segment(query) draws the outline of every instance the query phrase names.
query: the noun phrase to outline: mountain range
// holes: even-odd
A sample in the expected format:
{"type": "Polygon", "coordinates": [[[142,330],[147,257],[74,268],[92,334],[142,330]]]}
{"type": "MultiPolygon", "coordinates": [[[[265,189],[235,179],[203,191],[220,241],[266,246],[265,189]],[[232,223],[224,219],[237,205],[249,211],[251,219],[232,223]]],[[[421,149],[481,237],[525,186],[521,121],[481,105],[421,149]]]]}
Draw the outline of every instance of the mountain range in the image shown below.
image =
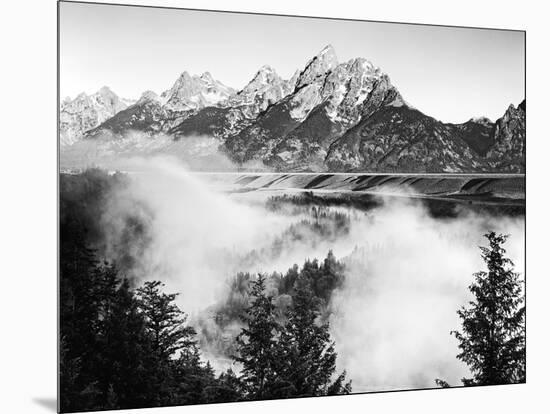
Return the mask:
{"type": "Polygon", "coordinates": [[[501,118],[493,122],[486,118],[473,118],[462,124],[444,123],[419,111],[407,102],[390,80],[389,76],[363,57],[339,63],[333,48],[329,44],[288,80],[281,78],[271,66],[266,65],[260,68],[244,88],[235,90],[214,79],[208,71],[198,76],[183,72],[169,89],[159,95],[147,90],[136,102],[121,98],[105,87],[93,95],[80,94],[73,100],[68,99],[61,102],[60,118],[61,166],[84,166],[123,156],[165,153],[178,155],[187,154],[188,158],[206,157],[209,163],[224,158],[229,160],[222,168],[231,165],[243,168],[288,172],[294,171],[331,172],[494,172],[523,173],[525,169],[525,100],[517,106],[510,105],[501,118]]]}

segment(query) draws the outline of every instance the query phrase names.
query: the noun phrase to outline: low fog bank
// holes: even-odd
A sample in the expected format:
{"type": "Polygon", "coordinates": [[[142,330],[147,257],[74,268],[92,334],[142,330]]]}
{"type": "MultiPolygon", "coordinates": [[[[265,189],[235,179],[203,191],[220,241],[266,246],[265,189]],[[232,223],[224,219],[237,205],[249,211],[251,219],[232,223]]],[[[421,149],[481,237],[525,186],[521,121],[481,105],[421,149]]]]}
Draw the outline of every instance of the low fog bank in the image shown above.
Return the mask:
{"type": "Polygon", "coordinates": [[[124,250],[135,251],[132,270],[134,275],[143,280],[161,280],[166,283],[169,289],[180,292],[180,305],[188,312],[192,313],[212,304],[224,283],[236,270],[234,257],[265,243],[268,238],[289,223],[288,219],[275,215],[267,215],[259,209],[235,202],[223,194],[214,192],[197,176],[189,173],[176,161],[170,158],[158,158],[147,160],[137,158],[128,161],[128,165],[140,170],[142,174],[132,175],[128,187],[112,194],[103,218],[107,242],[107,255],[116,258],[121,246],[127,242],[128,217],[138,217],[146,222],[147,233],[139,246],[127,246],[124,250]]]}
{"type": "Polygon", "coordinates": [[[455,358],[458,351],[457,342],[448,332],[460,326],[456,312],[460,305],[465,305],[470,298],[467,288],[472,281],[472,274],[485,268],[477,246],[486,244],[482,235],[490,229],[512,235],[506,247],[516,266],[516,270],[522,272],[524,267],[524,232],[523,219],[496,219],[471,214],[450,220],[436,220],[430,217],[422,205],[416,202],[393,198],[386,201],[383,207],[372,212],[372,220],[354,228],[353,238],[359,247],[348,257],[345,287],[333,295],[334,313],[330,323],[339,355],[339,366],[347,370],[354,383],[354,390],[359,391],[433,387],[435,378],[443,378],[453,385],[461,385],[460,379],[468,375],[467,367],[455,358]]]}
{"type": "Polygon", "coordinates": [[[220,149],[222,142],[219,138],[206,135],[190,135],[176,139],[170,134],[157,133],[152,135],[139,131],[130,130],[120,137],[106,132],[92,138],[84,138],[70,145],[63,145],[60,149],[60,165],[62,169],[70,170],[74,169],[79,170],[97,166],[108,170],[135,171],[150,170],[145,164],[133,162],[136,159],[149,160],[154,164],[158,158],[167,157],[174,159],[188,170],[213,172],[260,171],[269,171],[265,165],[259,161],[250,161],[241,165],[234,164],[220,149]]]}
{"type": "MultiPolygon", "coordinates": [[[[168,291],[179,292],[178,305],[196,321],[210,321],[209,309],[227,295],[229,281],[238,272],[283,272],[296,263],[301,265],[305,259],[324,258],[330,250],[346,264],[345,283],[331,298],[331,332],[336,344],[339,370],[345,369],[352,380],[354,392],[401,388],[432,387],[434,378],[442,378],[455,386],[467,372],[467,368],[455,358],[458,352],[457,341],[448,332],[459,327],[457,309],[468,302],[467,286],[472,282],[472,273],[484,269],[478,246],[484,244],[483,234],[490,230],[512,235],[505,246],[518,271],[522,273],[524,265],[524,218],[495,218],[466,212],[453,219],[433,219],[420,201],[399,197],[382,198],[380,206],[366,212],[344,207],[331,207],[322,211],[313,209],[270,209],[254,194],[228,194],[216,191],[199,175],[187,173],[179,161],[167,158],[135,159],[130,163],[145,173],[131,176],[128,185],[111,194],[102,220],[105,231],[106,256],[118,262],[123,250],[129,271],[140,280],[160,280],[166,283],[168,291]]],[[[224,365],[224,357],[212,346],[205,350],[219,368],[224,365]]],[[[237,323],[222,333],[229,339],[240,331],[237,323]]]]}

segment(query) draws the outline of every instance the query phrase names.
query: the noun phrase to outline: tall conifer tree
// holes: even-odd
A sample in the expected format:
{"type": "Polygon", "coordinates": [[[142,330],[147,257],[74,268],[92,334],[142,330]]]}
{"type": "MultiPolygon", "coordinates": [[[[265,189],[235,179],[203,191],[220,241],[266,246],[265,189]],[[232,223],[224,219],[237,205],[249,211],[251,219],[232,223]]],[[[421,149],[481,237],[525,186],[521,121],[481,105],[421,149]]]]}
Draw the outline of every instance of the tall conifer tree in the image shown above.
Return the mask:
{"type": "Polygon", "coordinates": [[[281,328],[275,317],[275,308],[271,297],[267,296],[265,290],[266,277],[260,274],[256,280],[251,283],[251,303],[244,317],[247,327],[243,328],[237,339],[237,348],[238,354],[235,359],[242,364],[241,378],[247,399],[264,399],[275,398],[279,396],[281,385],[277,373],[281,355],[278,346],[277,341],[281,328]]]}
{"type": "Polygon", "coordinates": [[[489,247],[481,247],[482,257],[488,269],[474,274],[474,282],[468,287],[474,298],[467,307],[462,307],[458,312],[462,322],[462,331],[453,331],[452,334],[458,339],[460,352],[456,357],[470,366],[473,378],[463,380],[464,385],[483,385],[525,382],[525,311],[523,291],[523,283],[520,279],[519,274],[514,272],[512,261],[505,256],[504,243],[508,237],[491,232],[485,235],[489,243],[489,247]]]}

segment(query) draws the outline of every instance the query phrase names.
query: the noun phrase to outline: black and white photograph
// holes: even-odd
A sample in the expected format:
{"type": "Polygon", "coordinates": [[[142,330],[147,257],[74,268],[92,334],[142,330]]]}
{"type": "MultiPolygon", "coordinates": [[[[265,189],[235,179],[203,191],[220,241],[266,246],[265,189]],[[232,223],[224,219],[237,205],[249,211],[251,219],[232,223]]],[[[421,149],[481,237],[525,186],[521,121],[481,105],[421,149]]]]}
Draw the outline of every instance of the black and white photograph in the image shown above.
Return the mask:
{"type": "Polygon", "coordinates": [[[525,281],[526,155],[525,31],[120,5],[59,2],[59,88],[58,116],[59,216],[59,411],[79,412],[524,383],[526,379],[525,281]]]}
{"type": "Polygon", "coordinates": [[[313,413],[510,414],[543,412],[550,366],[548,315],[548,164],[549,28],[544,3],[495,0],[298,1],[210,0],[25,0],[1,2],[2,69],[1,238],[2,265],[0,367],[0,413],[241,414],[313,413]]]}

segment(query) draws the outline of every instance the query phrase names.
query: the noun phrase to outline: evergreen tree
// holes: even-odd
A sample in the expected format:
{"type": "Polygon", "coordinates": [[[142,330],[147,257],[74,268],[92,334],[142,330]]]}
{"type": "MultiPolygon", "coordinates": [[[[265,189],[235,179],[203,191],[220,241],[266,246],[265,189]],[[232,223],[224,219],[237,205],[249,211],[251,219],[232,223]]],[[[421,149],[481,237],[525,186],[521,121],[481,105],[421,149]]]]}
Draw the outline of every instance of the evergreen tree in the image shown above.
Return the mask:
{"type": "Polygon", "coordinates": [[[149,393],[148,400],[150,406],[160,406],[176,404],[180,400],[179,396],[178,373],[175,369],[175,357],[183,355],[188,356],[196,352],[195,331],[192,327],[185,325],[188,316],[174,303],[177,294],[167,294],[160,291],[164,284],[158,281],[149,281],[135,291],[140,312],[145,317],[145,331],[150,343],[151,351],[145,361],[147,380],[149,384],[149,393]]]}
{"type": "MultiPolygon", "coordinates": [[[[243,330],[236,343],[242,370],[238,377],[231,369],[217,376],[209,362],[203,362],[194,338],[196,332],[186,324],[188,318],[175,304],[176,294],[163,294],[161,282],[148,282],[135,291],[119,270],[131,268],[126,259],[125,244],[119,246],[120,254],[115,259],[117,267],[102,261],[94,247],[101,246],[103,236],[100,221],[105,203],[112,188],[125,184],[117,177],[95,170],[78,176],[64,176],[60,184],[60,396],[61,410],[65,412],[148,407],[166,405],[265,399],[302,395],[338,394],[347,391],[344,373],[331,382],[336,355],[328,333],[328,325],[319,324],[318,303],[326,304],[341,275],[341,269],[331,253],[323,263],[307,261],[302,272],[296,264],[285,276],[273,273],[268,283],[278,298],[276,303],[266,292],[266,278],[261,276],[255,281],[247,274],[239,274],[230,289],[232,293],[219,312],[221,322],[229,324],[245,312],[247,328],[243,330]],[[302,273],[307,274],[307,289],[295,283],[302,273]],[[294,321],[285,327],[287,319],[294,321]],[[288,313],[293,301],[295,307],[288,313]]],[[[127,222],[132,237],[143,231],[138,221],[127,222]]],[[[318,211],[319,224],[325,217],[318,211]]]]}
{"type": "Polygon", "coordinates": [[[243,400],[243,385],[240,380],[235,374],[233,370],[230,367],[226,372],[222,372],[215,383],[210,386],[207,390],[210,402],[233,402],[243,400]]]}
{"type": "Polygon", "coordinates": [[[288,396],[315,396],[331,394],[351,393],[351,383],[343,384],[345,380],[345,373],[341,374],[332,384],[331,379],[336,369],[336,359],[337,355],[334,349],[334,342],[331,342],[328,323],[320,324],[319,319],[319,307],[321,300],[313,295],[309,278],[301,276],[296,280],[293,304],[288,316],[288,321],[281,335],[280,343],[284,350],[283,360],[286,366],[280,375],[290,384],[288,388],[288,396]]]}
{"type": "Polygon", "coordinates": [[[161,292],[161,288],[165,285],[159,281],[147,281],[142,287],[138,288],[136,292],[140,309],[146,320],[146,328],[152,339],[153,352],[161,359],[166,360],[179,351],[192,349],[195,345],[194,335],[196,330],[189,326],[184,326],[188,316],[179,309],[174,302],[178,294],[168,294],[161,292]]]}
{"type": "Polygon", "coordinates": [[[214,371],[208,361],[205,365],[200,358],[200,353],[197,347],[193,347],[180,355],[178,359],[173,361],[172,368],[175,385],[173,393],[174,397],[171,404],[197,404],[209,402],[209,389],[216,381],[214,371]]]}
{"type": "Polygon", "coordinates": [[[151,405],[153,389],[150,385],[148,376],[151,369],[150,357],[152,346],[150,339],[145,330],[145,320],[138,307],[138,303],[127,279],[121,279],[117,284],[108,307],[108,311],[103,319],[99,337],[101,346],[98,358],[96,370],[101,381],[102,389],[106,399],[106,408],[136,408],[151,405]]]}
{"type": "Polygon", "coordinates": [[[482,257],[488,269],[474,274],[475,281],[468,287],[474,297],[467,308],[463,306],[458,312],[462,322],[462,332],[456,331],[451,332],[458,339],[460,352],[456,357],[468,365],[474,377],[470,379],[463,379],[464,385],[481,385],[515,383],[525,382],[525,311],[522,282],[518,273],[513,272],[513,262],[504,256],[505,252],[502,246],[508,237],[490,232],[484,236],[488,239],[489,247],[481,247],[482,257]]]}
{"type": "Polygon", "coordinates": [[[61,411],[70,410],[74,407],[77,407],[80,400],[80,396],[79,391],[76,386],[81,369],[79,357],[70,357],[70,354],[66,339],[62,336],[59,343],[59,371],[60,401],[61,411]]]}
{"type": "Polygon", "coordinates": [[[350,394],[352,391],[351,380],[344,384],[346,377],[346,372],[344,371],[329,385],[327,389],[326,394],[331,396],[335,395],[350,394]]]}
{"type": "Polygon", "coordinates": [[[327,303],[329,302],[332,292],[336,289],[342,286],[344,279],[344,265],[337,261],[331,249],[320,267],[320,275],[314,284],[314,290],[318,297],[322,298],[327,303]]]}
{"type": "Polygon", "coordinates": [[[294,294],[294,286],[297,279],[300,273],[299,266],[295,263],[286,273],[281,279],[279,286],[279,292],[282,294],[294,294]]]}
{"type": "Polygon", "coordinates": [[[246,399],[261,399],[278,398],[281,386],[277,373],[277,366],[281,363],[277,340],[281,327],[276,320],[274,312],[275,308],[271,298],[265,294],[265,276],[260,274],[256,280],[251,283],[251,302],[243,319],[248,326],[242,330],[237,339],[237,353],[236,360],[242,364],[241,379],[246,399]]]}
{"type": "Polygon", "coordinates": [[[60,372],[61,408],[67,411],[76,409],[89,410],[97,407],[101,398],[101,392],[98,388],[98,379],[96,373],[95,360],[98,354],[97,332],[99,317],[96,278],[98,274],[98,262],[95,251],[87,247],[84,239],[83,232],[75,232],[71,238],[62,236],[61,243],[60,278],[60,339],[62,339],[60,372]]]}

